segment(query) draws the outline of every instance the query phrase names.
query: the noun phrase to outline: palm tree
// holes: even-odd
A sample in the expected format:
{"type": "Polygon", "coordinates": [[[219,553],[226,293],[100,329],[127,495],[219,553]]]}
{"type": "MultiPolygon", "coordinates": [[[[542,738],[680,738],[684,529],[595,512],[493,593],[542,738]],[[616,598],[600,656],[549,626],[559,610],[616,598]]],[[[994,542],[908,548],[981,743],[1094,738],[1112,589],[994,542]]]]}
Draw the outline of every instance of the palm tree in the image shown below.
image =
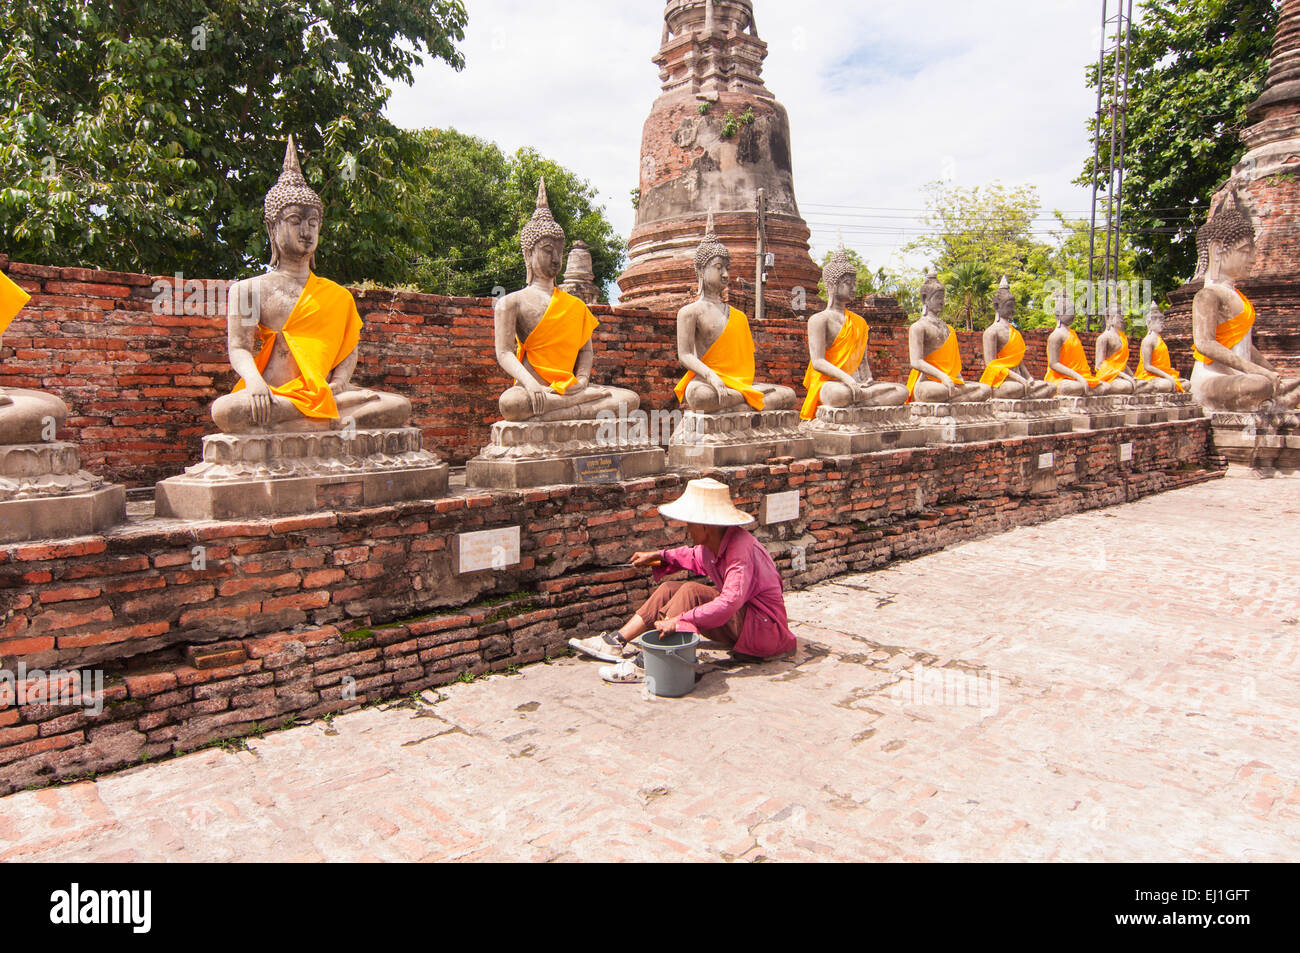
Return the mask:
{"type": "Polygon", "coordinates": [[[991,292],[993,285],[993,276],[983,264],[976,262],[964,262],[954,267],[947,277],[947,284],[949,292],[953,297],[960,300],[966,319],[966,331],[973,330],[973,312],[977,303],[985,300],[991,292]]]}

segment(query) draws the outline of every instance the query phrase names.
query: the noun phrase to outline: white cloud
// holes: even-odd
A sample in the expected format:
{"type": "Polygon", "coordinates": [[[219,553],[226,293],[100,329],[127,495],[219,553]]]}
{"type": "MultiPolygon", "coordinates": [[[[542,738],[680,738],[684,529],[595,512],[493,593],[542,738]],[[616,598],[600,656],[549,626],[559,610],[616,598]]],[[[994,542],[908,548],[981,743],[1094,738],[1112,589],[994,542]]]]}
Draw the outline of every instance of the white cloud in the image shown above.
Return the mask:
{"type": "MultiPolygon", "coordinates": [[[[897,251],[916,231],[907,218],[923,207],[922,186],[950,172],[961,185],[1034,184],[1046,208],[1081,214],[1089,205],[1090,193],[1072,184],[1091,150],[1084,125],[1095,110],[1095,93],[1084,86],[1084,68],[1097,59],[1101,15],[1096,0],[985,0],[930,0],[863,3],[859,0],[756,0],[758,32],[770,45],[764,80],[791,115],[796,193],[805,217],[814,228],[814,253],[832,247],[841,226],[847,243],[874,264],[898,263],[897,251]],[[827,206],[864,206],[874,211],[827,206]]],[[[629,193],[637,184],[642,126],[659,91],[657,68],[650,62],[661,38],[663,3],[569,0],[559,7],[508,0],[468,0],[470,24],[462,47],[468,64],[459,75],[441,63],[424,66],[413,87],[396,87],[388,113],[400,126],[454,128],[495,141],[509,152],[527,144],[590,180],[599,191],[611,222],[626,237],[634,225],[629,193]]]]}

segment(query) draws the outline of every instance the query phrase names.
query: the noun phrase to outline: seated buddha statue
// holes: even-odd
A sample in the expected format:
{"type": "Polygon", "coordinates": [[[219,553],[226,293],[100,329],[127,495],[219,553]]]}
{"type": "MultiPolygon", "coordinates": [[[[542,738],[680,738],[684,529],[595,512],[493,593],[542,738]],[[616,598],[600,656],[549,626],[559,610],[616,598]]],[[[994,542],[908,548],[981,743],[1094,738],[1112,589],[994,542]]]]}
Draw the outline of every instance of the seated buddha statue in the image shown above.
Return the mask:
{"type": "Polygon", "coordinates": [[[699,414],[716,414],[737,410],[747,405],[756,410],[791,411],[800,406],[793,388],[756,382],[755,347],[748,319],[744,313],[723,303],[722,296],[729,280],[730,252],[717,238],[710,212],[705,236],[697,251],[694,262],[698,283],[698,300],[680,309],[677,322],[679,361],[688,370],[675,389],[676,396],[689,410],[699,414]]]}
{"type": "Polygon", "coordinates": [[[946,291],[935,270],[931,269],[921,290],[923,313],[909,331],[909,351],[912,370],[908,382],[910,401],[929,403],[966,403],[987,401],[993,396],[993,388],[986,384],[966,382],[962,377],[963,365],[957,332],[943,320],[942,313],[946,298],[946,291]]]}
{"type": "Polygon", "coordinates": [[[594,359],[592,336],[599,323],[585,302],[555,285],[563,265],[566,235],[551,211],[544,180],[540,182],[535,212],[521,232],[521,246],[526,265],[527,286],[498,300],[494,317],[496,363],[516,382],[500,396],[499,407],[507,422],[538,422],[592,420],[605,412],[630,414],[640,408],[640,396],[628,390],[591,384],[594,359]]]}
{"type": "Polygon", "coordinates": [[[874,380],[868,354],[870,330],[865,320],[846,308],[857,295],[857,268],[841,245],[822,271],[828,300],[828,308],[810,319],[808,327],[810,362],[804,381],[807,396],[800,415],[806,420],[815,420],[819,407],[897,407],[907,403],[908,393],[904,385],[874,380]]]}
{"type": "Polygon", "coordinates": [[[1290,411],[1300,405],[1300,379],[1285,379],[1254,345],[1253,332],[1256,316],[1254,304],[1236,288],[1238,282],[1250,276],[1256,258],[1255,231],[1248,212],[1242,208],[1235,193],[1231,191],[1212,214],[1205,232],[1209,260],[1204,285],[1193,301],[1193,329],[1195,366],[1191,378],[1191,391],[1199,403],[1211,411],[1248,413],[1263,410],[1290,411]]]}
{"type": "Polygon", "coordinates": [[[983,346],[986,368],[980,382],[992,388],[994,398],[1014,400],[1031,399],[1050,399],[1057,396],[1056,388],[1047,382],[1035,380],[1032,371],[1024,364],[1027,347],[1024,337],[1013,322],[1017,299],[1010,289],[1008,278],[1003,276],[1000,286],[993,299],[996,320],[983,334],[983,346]]]}
{"type": "Polygon", "coordinates": [[[228,358],[241,379],[231,394],[218,398],[212,409],[212,418],[224,434],[255,434],[339,430],[350,424],[360,430],[401,428],[410,420],[411,404],[405,397],[352,386],[351,379],[357,365],[362,324],[352,293],[313,272],[323,215],[323,203],[303,177],[294,140],[290,136],[281,176],[264,201],[264,220],[271,246],[271,263],[268,273],[233,284],[227,294],[228,358]]]}
{"type": "MultiPolygon", "coordinates": [[[[67,407],[58,397],[39,391],[14,388],[0,388],[0,445],[33,444],[51,441],[56,431],[65,424],[68,413],[67,407]]],[[[29,295],[0,271],[0,340],[14,319],[30,299],[29,295]]]]}
{"type": "Polygon", "coordinates": [[[1109,385],[1099,380],[1089,365],[1084,347],[1076,332],[1071,327],[1075,317],[1073,304],[1068,294],[1059,290],[1054,296],[1056,315],[1058,325],[1049,338],[1048,345],[1048,370],[1046,381],[1055,385],[1059,395],[1071,397],[1106,396],[1113,393],[1109,385]]]}
{"type": "Polygon", "coordinates": [[[1165,316],[1153,301],[1147,317],[1148,333],[1142,341],[1136,376],[1139,381],[1147,384],[1153,393],[1190,393],[1190,382],[1182,378],[1172,366],[1169,349],[1162,336],[1165,325],[1165,316]]]}
{"type": "Polygon", "coordinates": [[[1126,333],[1126,320],[1117,301],[1111,301],[1107,307],[1107,327],[1096,341],[1096,376],[1099,381],[1110,386],[1110,392],[1115,395],[1127,395],[1153,392],[1151,388],[1141,383],[1128,368],[1131,350],[1129,339],[1126,333]]]}

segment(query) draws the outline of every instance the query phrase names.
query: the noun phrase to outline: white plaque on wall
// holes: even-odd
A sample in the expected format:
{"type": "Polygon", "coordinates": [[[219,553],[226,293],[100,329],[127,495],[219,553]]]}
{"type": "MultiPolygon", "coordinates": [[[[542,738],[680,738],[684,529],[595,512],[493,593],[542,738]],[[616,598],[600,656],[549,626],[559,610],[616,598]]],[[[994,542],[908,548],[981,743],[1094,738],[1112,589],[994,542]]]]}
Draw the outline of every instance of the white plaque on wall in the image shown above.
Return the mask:
{"type": "Polygon", "coordinates": [[[795,521],[799,519],[801,511],[801,495],[799,490],[779,493],[769,494],[764,497],[762,505],[761,522],[765,525],[771,525],[795,521]]]}
{"type": "Polygon", "coordinates": [[[1121,444],[1120,451],[1120,462],[1132,462],[1134,455],[1134,445],[1131,443],[1121,444]]]}
{"type": "Polygon", "coordinates": [[[521,560],[520,550],[521,536],[520,526],[510,527],[458,535],[455,553],[457,557],[456,574],[464,574],[488,570],[502,570],[519,564],[521,560]]]}
{"type": "Polygon", "coordinates": [[[1054,469],[1054,453],[1041,454],[1039,458],[1038,468],[1042,470],[1054,469]]]}

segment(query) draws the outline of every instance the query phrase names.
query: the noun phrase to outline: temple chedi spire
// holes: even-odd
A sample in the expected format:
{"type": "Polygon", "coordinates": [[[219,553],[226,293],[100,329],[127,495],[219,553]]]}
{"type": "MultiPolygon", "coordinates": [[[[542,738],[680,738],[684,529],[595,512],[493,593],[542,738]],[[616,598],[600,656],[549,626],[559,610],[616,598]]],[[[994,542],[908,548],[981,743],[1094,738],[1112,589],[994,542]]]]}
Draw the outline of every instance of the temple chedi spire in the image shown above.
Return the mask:
{"type": "Polygon", "coordinates": [[[769,49],[758,33],[752,0],[668,0],[661,46],[653,61],[659,67],[663,92],[654,104],[644,128],[640,170],[640,196],[635,227],[629,243],[629,267],[619,280],[623,303],[633,306],[676,305],[697,292],[692,259],[709,210],[714,210],[717,235],[735,255],[731,283],[752,282],[757,228],[757,190],[765,189],[767,205],[767,250],[776,256],[767,287],[776,298],[800,286],[815,296],[821,273],[809,254],[810,232],[799,211],[794,194],[788,113],[764,85],[761,70],[769,49]]]}
{"type": "MultiPolygon", "coordinates": [[[[1258,308],[1256,344],[1269,358],[1292,362],[1295,330],[1300,327],[1300,217],[1294,213],[1300,206],[1300,0],[1283,0],[1267,75],[1261,95],[1247,110],[1248,126],[1241,135],[1247,151],[1211,202],[1211,213],[1231,201],[1238,203],[1256,231],[1256,262],[1250,277],[1238,284],[1258,308]]],[[[1167,339],[1190,335],[1192,297],[1199,289],[1208,263],[1205,228],[1198,233],[1200,263],[1191,283],[1171,294],[1167,339]]],[[[1175,360],[1190,361],[1190,356],[1175,346],[1175,360]]]]}
{"type": "Polygon", "coordinates": [[[1283,0],[1268,74],[1263,93],[1248,109],[1249,126],[1242,135],[1248,150],[1218,199],[1233,185],[1251,212],[1258,235],[1258,259],[1251,278],[1276,275],[1291,277],[1300,272],[1300,222],[1293,211],[1300,205],[1300,125],[1300,0],[1283,0]]]}

